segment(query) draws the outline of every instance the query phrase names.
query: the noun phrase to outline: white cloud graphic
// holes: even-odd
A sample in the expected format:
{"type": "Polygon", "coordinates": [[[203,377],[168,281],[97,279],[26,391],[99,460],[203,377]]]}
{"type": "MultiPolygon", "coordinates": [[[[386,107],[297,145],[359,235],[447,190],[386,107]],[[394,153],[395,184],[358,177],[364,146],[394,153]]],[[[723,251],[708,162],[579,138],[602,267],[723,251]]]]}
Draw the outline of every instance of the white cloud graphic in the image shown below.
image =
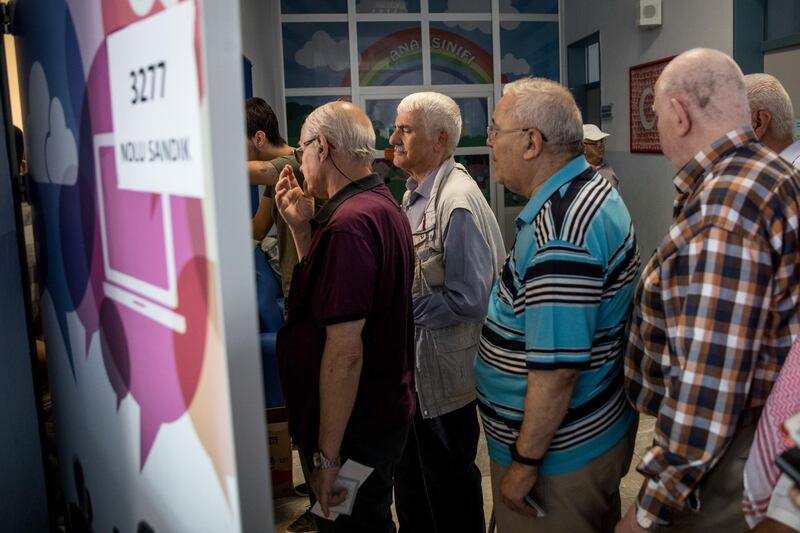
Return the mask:
{"type": "Polygon", "coordinates": [[[390,13],[394,14],[399,13],[407,13],[406,0],[359,0],[357,4],[357,13],[390,13]]]}
{"type": "Polygon", "coordinates": [[[349,59],[349,47],[347,39],[336,42],[327,32],[319,30],[315,32],[310,40],[295,55],[295,59],[297,63],[307,68],[312,69],[323,67],[327,67],[335,71],[343,71],[350,68],[349,59]]]}
{"type": "Polygon", "coordinates": [[[74,185],[77,179],[78,162],[76,141],[73,132],[67,127],[63,107],[58,97],[50,99],[48,82],[43,67],[36,61],[31,70],[28,91],[28,104],[30,111],[26,118],[28,159],[30,174],[35,181],[63,185],[74,185]]]}
{"type": "Polygon", "coordinates": [[[466,31],[471,31],[476,29],[480,31],[485,34],[491,34],[491,22],[487,21],[470,21],[458,22],[446,21],[445,24],[448,27],[457,27],[462,29],[466,31]]]}
{"type": "Polygon", "coordinates": [[[50,107],[50,131],[45,140],[45,160],[50,182],[61,185],[74,185],[77,179],[77,172],[78,162],[76,142],[72,131],[66,126],[63,108],[59,100],[54,97],[50,107]]]}
{"type": "Polygon", "coordinates": [[[26,149],[28,156],[29,173],[31,178],[37,181],[47,183],[49,179],[47,173],[45,160],[45,142],[49,127],[49,108],[50,100],[47,80],[42,65],[35,61],[31,69],[28,86],[28,101],[29,113],[26,117],[25,124],[26,149]]]}
{"type": "Polygon", "coordinates": [[[531,73],[531,67],[525,58],[516,58],[512,53],[506,53],[503,57],[501,63],[501,73],[508,73],[516,75],[526,75],[531,73]]]}
{"type": "Polygon", "coordinates": [[[129,4],[134,13],[138,16],[143,16],[149,13],[153,6],[155,0],[129,0],[129,4]]]}
{"type": "MultiPolygon", "coordinates": [[[[486,12],[488,7],[486,0],[448,0],[447,14],[486,12]]],[[[491,22],[487,21],[466,21],[462,22],[446,22],[447,27],[459,27],[467,31],[471,31],[477,29],[485,34],[491,34],[491,22]]],[[[500,13],[505,14],[520,13],[511,3],[512,0],[500,0],[500,13]]],[[[515,30],[519,25],[519,21],[504,21],[500,23],[501,28],[507,30],[515,30]]]]}

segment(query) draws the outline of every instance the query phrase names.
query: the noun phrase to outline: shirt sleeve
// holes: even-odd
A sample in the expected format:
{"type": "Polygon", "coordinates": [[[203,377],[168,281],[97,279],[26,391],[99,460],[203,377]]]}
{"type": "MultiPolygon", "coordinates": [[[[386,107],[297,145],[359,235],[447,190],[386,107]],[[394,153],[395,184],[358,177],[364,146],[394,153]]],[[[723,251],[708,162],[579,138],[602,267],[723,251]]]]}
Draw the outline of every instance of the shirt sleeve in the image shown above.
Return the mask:
{"type": "Polygon", "coordinates": [[[790,498],[789,493],[794,484],[786,474],[782,474],[775,486],[769,504],[766,516],[787,526],[795,530],[800,531],[800,512],[795,506],[790,498]]]}
{"type": "Polygon", "coordinates": [[[522,275],[522,285],[520,290],[524,292],[524,304],[527,367],[532,370],[552,370],[562,368],[582,369],[588,367],[591,361],[591,349],[596,328],[598,311],[601,304],[604,280],[604,269],[600,262],[585,249],[568,242],[552,241],[547,246],[538,250],[522,275]]]}
{"type": "Polygon", "coordinates": [[[316,250],[320,257],[318,290],[313,296],[311,307],[315,319],[322,325],[329,325],[363,319],[367,317],[372,307],[378,272],[378,266],[375,246],[367,237],[348,231],[332,231],[324,246],[316,250]]]}
{"type": "Polygon", "coordinates": [[[481,320],[486,317],[489,295],[494,279],[494,268],[492,251],[479,229],[472,214],[466,209],[460,208],[453,210],[443,236],[443,249],[445,269],[443,290],[414,299],[414,311],[415,321],[432,328],[439,328],[449,326],[465,320],[481,320]]]}
{"type": "Polygon", "coordinates": [[[654,434],[654,446],[647,451],[637,468],[647,479],[640,492],[638,504],[650,517],[670,524],[673,510],[681,509],[706,472],[718,462],[730,443],[747,400],[769,309],[769,296],[771,292],[771,264],[769,254],[743,237],[720,228],[711,227],[692,238],[676,255],[674,259],[662,265],[661,279],[673,280],[673,286],[661,287],[663,291],[685,291],[680,297],[665,301],[665,315],[670,334],[667,356],[671,359],[670,382],[660,406],[654,434]]]}

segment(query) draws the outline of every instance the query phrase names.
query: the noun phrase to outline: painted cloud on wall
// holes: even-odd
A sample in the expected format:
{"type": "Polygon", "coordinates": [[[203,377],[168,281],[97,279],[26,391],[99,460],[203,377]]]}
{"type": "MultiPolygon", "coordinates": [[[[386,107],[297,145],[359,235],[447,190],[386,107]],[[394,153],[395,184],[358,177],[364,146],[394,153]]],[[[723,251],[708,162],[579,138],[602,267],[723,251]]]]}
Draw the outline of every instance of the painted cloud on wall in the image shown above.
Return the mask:
{"type": "Polygon", "coordinates": [[[78,159],[75,137],[72,131],[67,127],[62,102],[56,97],[51,100],[46,74],[38,62],[33,65],[29,78],[28,99],[30,111],[26,118],[27,132],[27,148],[29,152],[30,175],[35,181],[62,185],[74,185],[77,179],[78,159]]]}
{"type": "Polygon", "coordinates": [[[526,75],[531,74],[531,67],[525,58],[516,58],[512,53],[506,53],[503,57],[501,63],[501,72],[516,75],[526,75]]]}
{"type": "Polygon", "coordinates": [[[314,69],[322,67],[326,67],[336,71],[344,71],[350,69],[349,58],[349,45],[346,39],[337,42],[331,37],[329,33],[320,30],[315,32],[312,37],[295,55],[295,59],[297,63],[309,69],[314,69]]]}

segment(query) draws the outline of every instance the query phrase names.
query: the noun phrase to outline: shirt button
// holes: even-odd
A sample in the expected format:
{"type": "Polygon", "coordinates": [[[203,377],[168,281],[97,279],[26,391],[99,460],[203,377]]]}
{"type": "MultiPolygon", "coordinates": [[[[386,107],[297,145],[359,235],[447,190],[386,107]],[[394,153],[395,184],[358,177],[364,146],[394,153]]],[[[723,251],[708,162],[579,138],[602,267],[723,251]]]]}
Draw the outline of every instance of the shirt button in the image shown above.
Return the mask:
{"type": "Polygon", "coordinates": [[[426,416],[428,415],[429,411],[427,410],[423,410],[423,415],[426,416]]]}

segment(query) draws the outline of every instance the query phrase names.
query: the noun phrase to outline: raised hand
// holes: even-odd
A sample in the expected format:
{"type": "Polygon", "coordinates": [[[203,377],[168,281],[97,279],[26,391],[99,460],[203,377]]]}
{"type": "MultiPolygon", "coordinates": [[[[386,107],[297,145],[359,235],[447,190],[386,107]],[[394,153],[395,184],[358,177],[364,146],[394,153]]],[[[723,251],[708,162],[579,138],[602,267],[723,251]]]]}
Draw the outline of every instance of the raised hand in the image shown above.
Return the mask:
{"type": "Polygon", "coordinates": [[[275,201],[281,215],[294,232],[298,230],[303,230],[314,214],[314,202],[313,197],[304,191],[300,186],[297,181],[291,166],[287,164],[281,172],[276,187],[275,201]]]}

